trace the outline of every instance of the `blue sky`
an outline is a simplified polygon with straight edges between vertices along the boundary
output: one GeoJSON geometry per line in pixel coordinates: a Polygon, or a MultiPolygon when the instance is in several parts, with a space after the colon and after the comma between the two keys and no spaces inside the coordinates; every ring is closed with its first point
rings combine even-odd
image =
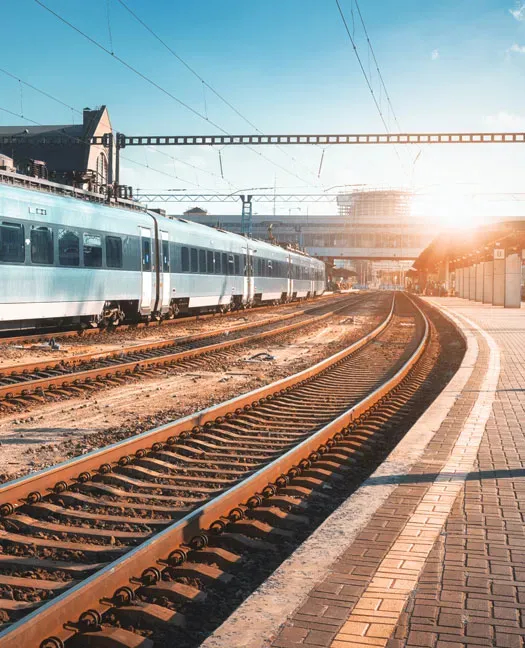
{"type": "MultiPolygon", "coordinates": [[[[127,5],[263,133],[334,132],[383,132],[383,127],[357,63],[334,0],[196,0],[192,2],[125,0],[127,5]]],[[[398,119],[403,131],[525,130],[525,9],[513,0],[436,0],[427,4],[410,0],[374,3],[361,0],[360,7],[398,119]]],[[[322,152],[318,147],[271,148],[257,149],[280,166],[275,166],[248,149],[230,148],[221,151],[225,180],[220,177],[218,149],[188,148],[125,151],[126,157],[163,171],[163,175],[123,161],[124,182],[147,189],[181,187],[229,192],[236,188],[276,186],[295,191],[313,191],[341,184],[436,186],[439,192],[453,193],[458,182],[493,190],[520,190],[525,162],[525,148],[517,146],[426,147],[413,165],[418,149],[383,147],[330,147],[326,152],[320,179],[316,178],[322,152]],[[198,171],[166,156],[170,155],[203,169],[198,171]]],[[[58,20],[32,0],[2,1],[2,68],[77,108],[107,103],[114,128],[128,134],[208,134],[218,130],[154,88],[58,20]]],[[[45,4],[162,86],[230,133],[251,133],[254,129],[211,93],[167,51],[115,0],[42,0],[45,4]]],[[[25,87],[0,72],[0,106],[42,123],[69,123],[79,115],[25,87]]],[[[367,73],[369,56],[353,0],[339,0],[352,31],[352,8],[355,18],[355,36],[367,73]]],[[[24,123],[0,110],[0,124],[24,123]]],[[[381,105],[392,130],[397,129],[382,95],[381,105]]],[[[376,72],[371,66],[371,79],[377,97],[381,96],[376,72]]]]}

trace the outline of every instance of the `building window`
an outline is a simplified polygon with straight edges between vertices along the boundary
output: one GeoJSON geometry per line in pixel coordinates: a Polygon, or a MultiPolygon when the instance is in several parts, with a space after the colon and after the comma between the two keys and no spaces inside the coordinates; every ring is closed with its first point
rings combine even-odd
{"type": "Polygon", "coordinates": [[[32,263],[50,265],[54,263],[53,237],[53,233],[50,228],[46,227],[33,226],[31,229],[30,239],[31,243],[31,259],[32,263]]]}
{"type": "Polygon", "coordinates": [[[25,243],[24,226],[20,224],[4,222],[0,225],[0,262],[13,263],[25,263],[25,243]]]}
{"type": "Polygon", "coordinates": [[[108,172],[108,164],[107,159],[105,153],[101,152],[97,159],[96,166],[97,185],[101,186],[107,184],[108,172]]]}
{"type": "Polygon", "coordinates": [[[72,230],[59,229],[58,236],[58,241],[59,263],[62,266],[70,266],[77,267],[80,263],[80,243],[78,234],[72,230]]]}

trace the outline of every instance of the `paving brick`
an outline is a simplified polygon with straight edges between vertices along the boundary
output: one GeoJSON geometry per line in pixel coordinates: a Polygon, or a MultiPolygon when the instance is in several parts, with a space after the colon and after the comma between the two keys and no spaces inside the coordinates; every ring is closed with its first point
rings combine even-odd
{"type": "Polygon", "coordinates": [[[307,636],[304,641],[304,645],[328,647],[331,643],[335,636],[335,632],[329,632],[316,630],[312,630],[307,636]]]}
{"type": "MultiPolygon", "coordinates": [[[[458,487],[456,480],[447,477],[432,485],[431,481],[400,484],[371,519],[370,523],[334,565],[332,575],[317,586],[297,615],[299,623],[308,623],[307,619],[320,615],[340,626],[331,648],[369,646],[395,648],[525,648],[525,628],[519,628],[520,619],[525,618],[525,458],[525,334],[522,318],[517,326],[507,324],[507,320],[514,322],[512,313],[468,304],[468,316],[487,326],[503,351],[499,388],[474,463],[466,481],[458,487]],[[381,635],[381,625],[385,636],[370,637],[368,632],[375,627],[381,635]],[[398,620],[394,633],[388,634],[393,618],[398,620]]],[[[466,387],[428,446],[420,462],[410,472],[417,476],[439,472],[448,460],[452,449],[478,397],[488,362],[488,346],[480,334],[474,333],[478,339],[479,357],[466,387]]],[[[308,645],[304,636],[293,645],[308,645]]],[[[327,632],[313,627],[310,632],[327,632]]],[[[469,453],[469,443],[461,448],[469,453]]]]}

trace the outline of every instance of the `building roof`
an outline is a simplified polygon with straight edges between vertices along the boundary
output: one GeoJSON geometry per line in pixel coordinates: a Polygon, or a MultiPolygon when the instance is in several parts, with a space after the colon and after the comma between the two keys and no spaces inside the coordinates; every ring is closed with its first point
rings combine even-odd
{"type": "Polygon", "coordinates": [[[483,227],[475,228],[468,230],[448,230],[437,237],[424,249],[414,263],[413,268],[420,271],[432,271],[441,263],[446,260],[459,263],[467,260],[471,256],[492,258],[494,246],[499,245],[503,248],[512,247],[525,240],[525,219],[513,219],[496,223],[483,227]]]}
{"type": "Polygon", "coordinates": [[[88,145],[84,141],[92,137],[99,122],[105,110],[105,105],[99,108],[93,110],[85,109],[83,115],[83,123],[79,124],[16,126],[0,126],[0,150],[4,155],[14,158],[17,163],[30,159],[44,160],[48,170],[60,173],[76,171],[81,172],[86,170],[88,145]],[[45,137],[60,137],[67,138],[68,143],[63,145],[55,143],[42,141],[45,137]],[[15,143],[3,142],[2,138],[15,136],[24,141],[15,143]]]}

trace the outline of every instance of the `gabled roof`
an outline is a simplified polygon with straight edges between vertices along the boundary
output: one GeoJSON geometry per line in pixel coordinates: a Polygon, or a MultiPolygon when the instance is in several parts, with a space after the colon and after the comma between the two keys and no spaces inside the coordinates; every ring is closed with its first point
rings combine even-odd
{"type": "Polygon", "coordinates": [[[92,137],[106,109],[105,105],[93,110],[85,109],[83,115],[83,123],[75,124],[51,125],[30,125],[0,126],[0,149],[4,154],[14,158],[17,163],[27,159],[35,159],[42,160],[46,163],[48,170],[60,173],[75,171],[82,171],[86,169],[88,148],[84,140],[92,137]],[[53,143],[44,143],[40,141],[43,137],[64,137],[68,139],[68,144],[60,145],[53,143]],[[1,137],[11,137],[16,136],[24,141],[14,144],[4,143],[1,137]]]}

